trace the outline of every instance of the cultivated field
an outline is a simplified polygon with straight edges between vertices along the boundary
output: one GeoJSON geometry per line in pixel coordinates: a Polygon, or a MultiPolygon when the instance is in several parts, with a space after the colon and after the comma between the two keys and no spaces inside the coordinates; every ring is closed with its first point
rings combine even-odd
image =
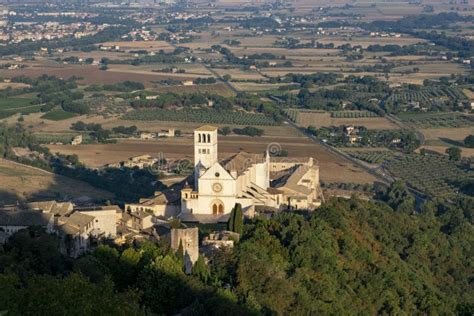
{"type": "Polygon", "coordinates": [[[423,134],[426,140],[425,145],[421,148],[423,148],[441,153],[445,153],[447,148],[453,146],[457,146],[461,148],[463,157],[470,157],[474,156],[474,148],[469,148],[463,147],[463,141],[465,137],[469,135],[474,134],[474,127],[467,127],[463,128],[456,128],[424,129],[420,130],[423,134]]]}
{"type": "MultiPolygon", "coordinates": [[[[283,150],[287,151],[290,159],[294,157],[313,157],[319,162],[321,175],[321,179],[326,182],[346,182],[348,178],[353,183],[372,183],[376,180],[364,171],[348,162],[333,155],[320,146],[303,137],[262,137],[254,138],[242,136],[219,136],[219,150],[220,158],[225,158],[239,151],[243,151],[255,153],[263,153],[270,144],[276,144],[283,150]]],[[[92,167],[98,167],[108,163],[117,162],[135,156],[146,154],[174,159],[193,159],[192,137],[188,137],[162,139],[154,141],[132,140],[123,140],[116,144],[106,144],[71,146],[67,145],[48,145],[51,151],[66,154],[77,154],[81,161],[92,167]]]]}
{"type": "Polygon", "coordinates": [[[19,200],[59,199],[64,198],[76,198],[86,196],[95,199],[109,199],[113,197],[112,193],[94,188],[88,184],[27,166],[14,163],[6,160],[0,159],[0,204],[14,203],[19,200]]]}
{"type": "Polygon", "coordinates": [[[317,127],[326,126],[355,125],[364,126],[369,129],[398,129],[398,126],[393,123],[387,119],[382,117],[372,117],[350,118],[339,118],[331,117],[331,114],[328,112],[315,112],[305,111],[298,114],[296,122],[303,127],[307,127],[310,125],[317,127]]]}

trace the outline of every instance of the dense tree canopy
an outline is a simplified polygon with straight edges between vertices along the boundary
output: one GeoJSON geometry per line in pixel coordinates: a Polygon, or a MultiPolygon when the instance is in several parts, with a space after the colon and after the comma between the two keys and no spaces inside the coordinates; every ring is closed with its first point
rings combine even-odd
{"type": "MultiPolygon", "coordinates": [[[[92,253],[75,260],[65,259],[57,251],[56,238],[34,230],[17,233],[4,248],[0,248],[0,282],[7,285],[0,288],[0,310],[8,310],[15,314],[74,314],[73,307],[89,313],[143,314],[147,311],[159,314],[182,313],[186,315],[230,315],[275,314],[279,315],[338,314],[445,314],[472,315],[474,292],[471,282],[474,206],[473,199],[448,203],[441,201],[426,202],[418,213],[397,208],[393,209],[383,202],[334,199],[312,213],[283,212],[271,218],[259,217],[247,222],[240,241],[232,251],[225,249],[215,255],[209,271],[201,257],[190,275],[183,273],[183,263],[165,242],[158,245],[149,243],[123,249],[101,246],[92,253]]],[[[403,184],[395,184],[386,194],[387,201],[395,206],[411,207],[401,201],[406,198],[403,184]]]]}

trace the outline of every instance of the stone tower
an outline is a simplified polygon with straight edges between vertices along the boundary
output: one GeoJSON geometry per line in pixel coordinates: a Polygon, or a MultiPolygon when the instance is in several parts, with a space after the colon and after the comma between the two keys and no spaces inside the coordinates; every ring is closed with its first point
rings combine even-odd
{"type": "Polygon", "coordinates": [[[218,162],[218,131],[217,127],[206,125],[199,128],[194,131],[194,152],[195,186],[195,190],[197,190],[197,186],[199,175],[200,177],[201,172],[211,167],[214,163],[218,162]]]}
{"type": "Polygon", "coordinates": [[[171,248],[176,252],[179,248],[180,243],[182,244],[184,253],[184,261],[186,273],[191,273],[194,263],[198,260],[199,254],[199,235],[198,228],[197,227],[193,228],[185,228],[171,229],[171,248]]]}

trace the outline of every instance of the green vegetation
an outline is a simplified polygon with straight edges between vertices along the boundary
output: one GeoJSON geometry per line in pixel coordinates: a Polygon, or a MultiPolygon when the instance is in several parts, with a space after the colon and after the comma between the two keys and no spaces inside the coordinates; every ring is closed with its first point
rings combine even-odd
{"type": "Polygon", "coordinates": [[[255,125],[259,126],[272,125],[278,125],[273,119],[262,114],[249,113],[238,111],[219,111],[203,109],[179,110],[165,110],[157,109],[155,110],[134,110],[122,116],[122,119],[127,120],[142,120],[149,121],[153,120],[166,121],[197,122],[202,123],[226,124],[243,125],[255,125]]]}
{"type": "Polygon", "coordinates": [[[474,148],[474,135],[468,135],[464,140],[463,142],[465,144],[463,145],[469,148],[474,148]]]}
{"type": "Polygon", "coordinates": [[[379,164],[385,161],[393,156],[393,153],[390,151],[347,151],[346,153],[350,155],[351,157],[374,164],[379,164]]]}
{"type": "Polygon", "coordinates": [[[67,112],[63,110],[55,110],[48,112],[41,116],[42,119],[58,121],[72,118],[73,117],[77,116],[77,114],[69,112],[67,112]]]}
{"type": "Polygon", "coordinates": [[[85,91],[97,92],[102,91],[111,91],[130,92],[138,90],[142,90],[145,88],[143,84],[139,82],[129,81],[124,81],[124,82],[112,84],[102,84],[104,85],[93,84],[84,89],[86,90],[85,91]]]}
{"type": "Polygon", "coordinates": [[[260,136],[261,136],[264,134],[264,130],[251,126],[247,126],[243,128],[235,128],[232,130],[235,134],[240,135],[245,135],[253,137],[260,136]]]}
{"type": "Polygon", "coordinates": [[[22,108],[31,106],[36,99],[35,98],[27,97],[12,97],[10,98],[0,99],[0,111],[11,110],[16,110],[22,108]]]}
{"type": "Polygon", "coordinates": [[[314,212],[302,214],[283,212],[271,218],[257,217],[246,224],[239,242],[232,251],[224,249],[215,254],[209,267],[198,260],[191,275],[184,275],[182,259],[162,241],[157,244],[146,242],[117,249],[103,245],[91,253],[74,260],[68,260],[59,254],[57,237],[34,230],[24,230],[14,235],[0,253],[0,281],[6,286],[0,287],[0,310],[9,310],[19,314],[27,314],[34,310],[34,314],[75,313],[71,308],[99,314],[113,313],[119,315],[174,314],[185,311],[187,315],[261,315],[404,314],[472,314],[474,293],[470,281],[471,245],[474,241],[472,214],[469,210],[471,199],[450,204],[442,201],[427,202],[418,214],[414,214],[413,202],[402,183],[397,183],[380,194],[387,203],[336,199],[330,201],[314,212]]]}
{"type": "Polygon", "coordinates": [[[455,197],[458,193],[459,189],[455,183],[459,181],[468,180],[474,176],[474,171],[467,168],[444,156],[426,155],[425,156],[414,154],[413,155],[395,156],[386,163],[387,170],[396,177],[401,179],[414,188],[433,197],[455,197]]]}
{"type": "Polygon", "coordinates": [[[449,159],[454,161],[458,161],[461,160],[462,150],[458,147],[450,147],[446,149],[446,154],[448,154],[449,159]]]}
{"type": "Polygon", "coordinates": [[[230,214],[229,219],[227,225],[227,229],[230,231],[235,232],[241,235],[243,232],[244,225],[243,218],[242,208],[241,204],[237,203],[236,204],[230,214]]]}
{"type": "Polygon", "coordinates": [[[332,112],[331,113],[331,117],[336,118],[365,118],[378,117],[379,115],[373,112],[367,111],[334,111],[332,112]]]}
{"type": "Polygon", "coordinates": [[[465,127],[474,126],[474,116],[456,112],[450,112],[446,113],[402,113],[397,115],[401,120],[405,122],[413,125],[418,128],[446,128],[465,127]]]}
{"type": "Polygon", "coordinates": [[[458,102],[466,102],[467,98],[459,88],[442,85],[422,87],[414,85],[410,85],[408,88],[395,90],[384,102],[384,107],[391,112],[397,113],[398,112],[409,107],[409,103],[417,103],[417,106],[431,110],[448,110],[458,108],[458,102]]]}
{"type": "Polygon", "coordinates": [[[347,126],[338,126],[322,127],[318,129],[312,126],[308,126],[307,131],[318,138],[334,146],[347,147],[384,147],[398,150],[409,153],[412,152],[419,147],[420,143],[415,133],[409,130],[370,130],[362,126],[353,126],[353,129],[349,134],[347,126]]]}

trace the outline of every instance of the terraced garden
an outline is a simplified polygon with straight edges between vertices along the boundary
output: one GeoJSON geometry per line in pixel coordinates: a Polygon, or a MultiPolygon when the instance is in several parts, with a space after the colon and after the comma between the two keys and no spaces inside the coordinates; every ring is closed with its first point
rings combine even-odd
{"type": "Polygon", "coordinates": [[[392,157],[393,157],[393,153],[390,151],[385,150],[387,151],[348,151],[347,154],[348,154],[352,157],[372,164],[378,164],[383,162],[392,157]]]}
{"type": "Polygon", "coordinates": [[[243,125],[268,126],[279,125],[276,121],[270,117],[266,116],[262,114],[242,112],[232,111],[221,111],[202,109],[178,110],[155,110],[136,110],[129,112],[121,118],[125,120],[136,120],[151,121],[155,120],[160,121],[170,121],[193,122],[216,124],[243,125]]]}
{"type": "Polygon", "coordinates": [[[397,116],[404,122],[412,125],[417,128],[453,128],[474,126],[474,116],[456,112],[451,112],[447,113],[402,113],[397,116]]]}
{"type": "Polygon", "coordinates": [[[456,163],[443,156],[431,156],[433,155],[424,156],[413,154],[411,155],[395,156],[387,162],[385,166],[392,175],[403,180],[415,189],[434,197],[452,197],[458,193],[458,188],[452,183],[474,178],[474,171],[470,170],[466,170],[456,163]]]}

